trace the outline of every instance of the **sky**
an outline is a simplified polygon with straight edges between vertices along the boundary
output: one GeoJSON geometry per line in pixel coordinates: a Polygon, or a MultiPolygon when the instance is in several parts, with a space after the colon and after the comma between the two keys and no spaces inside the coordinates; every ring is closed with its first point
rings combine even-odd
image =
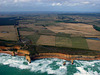
{"type": "Polygon", "coordinates": [[[0,0],[0,9],[1,13],[3,11],[59,11],[74,12],[100,12],[100,0],[0,0]]]}

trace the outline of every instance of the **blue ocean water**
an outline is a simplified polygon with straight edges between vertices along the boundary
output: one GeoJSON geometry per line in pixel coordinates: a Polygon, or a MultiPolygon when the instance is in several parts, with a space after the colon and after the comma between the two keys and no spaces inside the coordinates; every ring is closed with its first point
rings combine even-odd
{"type": "Polygon", "coordinates": [[[8,54],[6,54],[0,53],[0,75],[100,75],[100,60],[90,61],[83,61],[75,60],[73,65],[71,65],[70,61],[66,61],[61,59],[52,58],[46,59],[36,60],[31,62],[33,63],[28,63],[25,59],[25,57],[21,56],[12,56],[8,54]],[[66,62],[66,65],[64,66],[63,67],[63,62],[66,62]]]}

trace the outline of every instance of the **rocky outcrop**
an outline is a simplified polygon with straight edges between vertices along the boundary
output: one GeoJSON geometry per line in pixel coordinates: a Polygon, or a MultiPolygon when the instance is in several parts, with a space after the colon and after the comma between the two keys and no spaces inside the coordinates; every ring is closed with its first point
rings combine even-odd
{"type": "Polygon", "coordinates": [[[27,50],[17,50],[18,55],[19,54],[30,55],[30,52],[27,50]]]}
{"type": "Polygon", "coordinates": [[[30,63],[31,63],[31,59],[30,56],[26,55],[26,60],[30,63]]]}
{"type": "Polygon", "coordinates": [[[15,56],[16,55],[14,51],[12,51],[12,56],[15,56]]]}
{"type": "Polygon", "coordinates": [[[13,56],[17,54],[16,52],[10,51],[0,51],[0,53],[4,53],[9,54],[13,56]]]}
{"type": "Polygon", "coordinates": [[[5,50],[16,49],[18,50],[21,49],[21,46],[16,46],[18,45],[11,47],[0,46],[0,49],[5,50]]]}
{"type": "Polygon", "coordinates": [[[21,49],[21,48],[22,47],[17,45],[11,48],[16,49],[18,50],[21,49]]]}
{"type": "Polygon", "coordinates": [[[10,49],[10,47],[0,46],[1,51],[2,50],[6,50],[10,49]]]}

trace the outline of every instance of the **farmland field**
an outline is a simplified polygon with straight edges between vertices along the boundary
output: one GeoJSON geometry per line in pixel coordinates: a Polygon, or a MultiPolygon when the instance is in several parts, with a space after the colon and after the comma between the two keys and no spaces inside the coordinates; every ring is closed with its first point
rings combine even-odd
{"type": "Polygon", "coordinates": [[[88,46],[90,50],[99,50],[100,52],[100,41],[87,39],[88,46]]]}
{"type": "Polygon", "coordinates": [[[15,28],[13,27],[15,26],[0,26],[0,39],[7,40],[17,41],[17,33],[15,28]]]}
{"type": "Polygon", "coordinates": [[[95,30],[92,25],[85,24],[79,23],[75,24],[77,23],[58,23],[57,25],[59,26],[48,26],[47,28],[52,31],[56,33],[61,32],[68,34],[74,35],[77,36],[88,36],[95,37],[100,37],[100,33],[100,32],[95,30]],[[99,36],[98,36],[98,35],[99,35],[99,36]]]}
{"type": "Polygon", "coordinates": [[[38,45],[48,45],[55,46],[55,36],[51,36],[41,35],[38,41],[37,42],[38,45]]]}
{"type": "Polygon", "coordinates": [[[41,35],[39,35],[35,33],[36,34],[30,35],[26,35],[22,36],[26,39],[27,39],[31,40],[33,45],[36,45],[37,42],[40,36],[41,35]]]}
{"type": "MultiPolygon", "coordinates": [[[[64,47],[78,48],[81,49],[92,49],[92,45],[90,45],[89,41],[88,41],[83,37],[93,37],[100,38],[100,32],[94,29],[93,25],[81,23],[68,23],[58,22],[53,25],[53,22],[52,25],[48,25],[44,20],[41,23],[39,20],[39,22],[32,24],[24,24],[20,25],[22,24],[18,25],[20,26],[20,31],[21,37],[24,37],[28,39],[32,40],[33,44],[40,45],[47,45],[51,46],[64,47]]],[[[97,48],[93,48],[95,50],[99,50],[97,49],[98,47],[98,46],[97,44],[97,48]]],[[[93,43],[95,42],[90,42],[93,43]]]]}
{"type": "Polygon", "coordinates": [[[56,46],[63,47],[72,47],[72,42],[70,38],[64,37],[56,37],[56,46]]]}
{"type": "Polygon", "coordinates": [[[88,49],[88,45],[86,39],[81,37],[76,37],[62,36],[58,37],[60,36],[56,36],[56,46],[65,47],[79,48],[84,49],[88,49]]]}
{"type": "Polygon", "coordinates": [[[85,39],[81,37],[73,37],[75,38],[72,37],[71,39],[72,43],[72,47],[75,48],[88,49],[88,45],[86,39],[85,39]]]}
{"type": "Polygon", "coordinates": [[[7,24],[3,21],[7,21],[8,24],[7,27],[2,28],[2,26],[0,26],[0,39],[9,40],[17,40],[17,36],[14,26],[17,28],[18,28],[21,40],[27,40],[27,39],[32,41],[32,45],[44,45],[60,47],[67,47],[72,48],[85,49],[96,50],[100,50],[100,42],[99,40],[87,39],[85,38],[95,38],[100,39],[100,30],[99,32],[100,26],[100,22],[99,24],[100,19],[100,15],[98,14],[65,14],[28,14],[22,15],[16,14],[18,15],[13,15],[12,19],[10,14],[3,17],[1,14],[0,18],[1,16],[0,20],[3,20],[2,24],[5,25],[7,24]],[[12,22],[11,26],[12,25],[15,25],[10,27],[10,22],[12,22]],[[10,17],[5,17],[8,16],[10,17]],[[17,24],[19,25],[16,25],[17,24]]]}

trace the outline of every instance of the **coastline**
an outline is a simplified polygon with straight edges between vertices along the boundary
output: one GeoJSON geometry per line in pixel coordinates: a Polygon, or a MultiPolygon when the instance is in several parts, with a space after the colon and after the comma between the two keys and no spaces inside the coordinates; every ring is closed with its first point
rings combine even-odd
{"type": "MultiPolygon", "coordinates": [[[[0,53],[4,53],[9,54],[13,56],[13,51],[0,51],[0,53]]],[[[16,52],[15,51],[15,55],[22,56],[26,56],[23,54],[19,54],[16,52]]]]}
{"type": "Polygon", "coordinates": [[[68,61],[75,60],[88,60],[86,61],[93,60],[100,60],[100,56],[94,57],[96,56],[92,56],[78,55],[71,55],[67,54],[66,56],[66,54],[58,53],[41,53],[37,56],[32,58],[33,59],[37,59],[50,58],[54,58],[63,59],[68,61]]]}
{"type": "MultiPolygon", "coordinates": [[[[75,60],[84,60],[88,61],[93,60],[100,60],[100,55],[96,56],[98,57],[92,56],[87,56],[81,55],[79,56],[81,57],[76,57],[74,56],[78,56],[80,55],[68,55],[60,53],[41,53],[38,55],[33,56],[29,57],[32,59],[30,60],[35,60],[47,58],[54,58],[63,59],[68,61],[75,60]]],[[[9,54],[13,56],[13,51],[1,51],[0,49],[0,53],[4,53],[9,54]]],[[[15,52],[15,55],[20,56],[25,56],[25,54],[22,54],[15,52]]]]}

